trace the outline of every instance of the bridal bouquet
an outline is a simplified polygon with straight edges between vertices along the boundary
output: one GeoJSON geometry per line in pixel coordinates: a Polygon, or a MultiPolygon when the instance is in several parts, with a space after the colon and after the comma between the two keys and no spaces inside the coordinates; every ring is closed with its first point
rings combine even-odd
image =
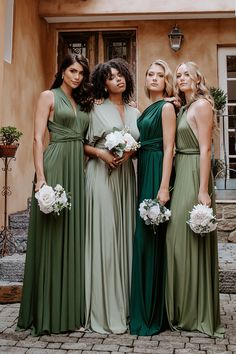
{"type": "Polygon", "coordinates": [[[70,197],[69,193],[66,193],[63,187],[59,184],[57,184],[54,188],[50,186],[44,184],[39,190],[39,191],[35,193],[35,197],[38,201],[38,204],[40,209],[43,213],[48,214],[53,212],[54,214],[59,215],[65,207],[66,208],[71,209],[70,197]]]}
{"type": "Polygon", "coordinates": [[[199,205],[195,205],[190,213],[190,218],[187,222],[193,232],[197,234],[203,234],[211,232],[215,230],[217,226],[216,218],[213,215],[213,210],[207,206],[206,205],[198,204],[199,205]]]}
{"type": "Polygon", "coordinates": [[[132,136],[129,132],[129,130],[127,127],[122,130],[119,130],[115,128],[113,128],[113,132],[109,133],[105,138],[105,147],[109,150],[115,153],[120,157],[122,157],[124,152],[127,151],[135,151],[140,147],[140,143],[137,142],[132,136]]]}
{"type": "Polygon", "coordinates": [[[171,211],[167,208],[165,206],[161,205],[157,199],[144,199],[140,204],[139,208],[140,216],[144,221],[146,225],[153,225],[154,231],[155,234],[155,226],[159,225],[159,224],[169,220],[171,216],[171,211]]]}

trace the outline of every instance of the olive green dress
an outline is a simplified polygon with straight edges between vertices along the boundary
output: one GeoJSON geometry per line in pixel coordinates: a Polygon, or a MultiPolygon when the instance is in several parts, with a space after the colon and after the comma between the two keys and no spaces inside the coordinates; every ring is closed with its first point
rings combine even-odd
{"type": "Polygon", "coordinates": [[[89,123],[88,113],[81,112],[78,105],[76,113],[67,97],[61,89],[57,88],[52,90],[54,94],[54,116],[53,121],[48,121],[48,126],[51,136],[51,141],[44,154],[44,168],[47,184],[53,187],[57,184],[61,184],[67,192],[71,193],[72,207],[70,211],[64,210],[60,216],[55,216],[51,214],[44,214],[40,211],[33,193],[29,228],[24,280],[23,293],[19,316],[17,330],[32,328],[32,335],[39,335],[45,333],[58,333],[79,328],[84,322],[84,223],[85,219],[84,208],[84,188],[84,166],[83,139],[89,123]]]}
{"type": "MultiPolygon", "coordinates": [[[[101,159],[91,158],[88,162],[86,174],[86,245],[85,249],[86,319],[86,327],[100,333],[122,333],[126,331],[128,326],[132,255],[133,241],[135,222],[136,191],[135,182],[135,175],[132,158],[110,173],[108,167],[101,159]]],[[[122,130],[124,126],[128,127],[133,137],[138,141],[139,135],[137,124],[138,110],[127,105],[125,107],[125,119],[123,123],[116,107],[108,98],[102,105],[96,105],[91,113],[91,118],[87,138],[89,144],[99,148],[104,149],[105,136],[112,131],[114,127],[122,130]]]]}
{"type": "MultiPolygon", "coordinates": [[[[176,177],[171,203],[172,216],[168,224],[166,237],[167,255],[166,301],[167,313],[170,325],[174,329],[182,329],[192,331],[196,330],[214,336],[222,336],[223,330],[220,326],[219,293],[218,284],[218,264],[217,233],[213,232],[202,237],[193,233],[186,221],[189,220],[189,211],[191,211],[194,205],[198,204],[198,195],[200,183],[200,170],[199,147],[198,141],[187,121],[187,111],[185,107],[180,110],[177,121],[176,157],[175,161],[176,177]]],[[[212,195],[212,203],[214,208],[214,194],[213,189],[212,180],[210,177],[209,184],[209,194],[212,195]]]]}
{"type": "MultiPolygon", "coordinates": [[[[165,286],[165,261],[164,256],[166,223],[160,224],[156,229],[155,235],[152,226],[144,224],[137,209],[137,219],[134,243],[132,275],[130,322],[130,333],[142,336],[150,336],[158,333],[167,327],[164,292],[165,286]]],[[[138,126],[140,134],[141,147],[138,154],[138,206],[145,199],[152,199],[156,198],[160,185],[162,177],[163,153],[162,109],[166,101],[162,100],[150,105],[143,113],[138,120],[138,126]]]]}

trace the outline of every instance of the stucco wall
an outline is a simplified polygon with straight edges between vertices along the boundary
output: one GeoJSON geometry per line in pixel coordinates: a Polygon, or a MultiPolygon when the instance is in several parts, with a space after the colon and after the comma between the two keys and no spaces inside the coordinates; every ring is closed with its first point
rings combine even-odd
{"type": "MultiPolygon", "coordinates": [[[[31,194],[33,174],[32,151],[33,127],[33,122],[34,110],[36,99],[40,91],[45,88],[45,59],[44,53],[46,46],[46,33],[47,25],[45,21],[38,16],[38,0],[16,0],[14,11],[14,25],[13,48],[12,64],[4,63],[2,71],[0,67],[0,73],[3,73],[4,84],[1,97],[3,102],[2,106],[1,125],[14,125],[23,132],[23,136],[20,141],[20,145],[16,154],[16,161],[11,162],[12,171],[9,174],[9,185],[13,194],[9,198],[9,213],[26,208],[27,197],[31,194]]],[[[0,195],[0,200],[1,222],[3,218],[3,197],[0,195]]],[[[3,182],[3,174],[0,170],[0,185],[2,188],[3,182]]],[[[0,16],[0,22],[2,27],[2,21],[0,16]]],[[[0,8],[0,15],[2,13],[0,8]]]]}
{"type": "MultiPolygon", "coordinates": [[[[167,61],[173,70],[177,64],[187,60],[193,60],[197,62],[206,76],[210,85],[218,85],[217,52],[217,46],[236,46],[236,19],[206,20],[178,20],[177,23],[184,35],[184,40],[181,50],[176,53],[169,48],[168,34],[176,22],[171,20],[106,22],[49,24],[39,19],[37,11],[37,0],[16,0],[13,47],[13,61],[11,65],[4,63],[4,80],[2,125],[14,124],[24,133],[15,161],[11,162],[12,170],[9,175],[9,184],[12,190],[12,195],[9,199],[9,212],[25,209],[27,197],[31,194],[33,171],[32,147],[33,133],[33,121],[35,102],[40,91],[50,86],[56,70],[57,34],[59,30],[67,30],[132,29],[136,29],[137,33],[137,99],[140,110],[144,109],[148,102],[143,92],[144,80],[144,73],[151,62],[157,58],[161,58],[167,61]]],[[[1,214],[3,209],[3,198],[0,198],[1,214]]],[[[2,21],[0,21],[0,34],[1,36],[2,21]]],[[[0,68],[0,82],[1,80],[1,66],[0,68]]],[[[54,3],[49,0],[49,4],[54,3]]],[[[2,175],[0,175],[2,185],[2,175]]]]}
{"type": "Polygon", "coordinates": [[[6,1],[5,0],[1,0],[3,1],[0,1],[0,124],[1,126],[2,118],[2,99],[3,81],[3,64],[4,46],[4,38],[5,20],[5,5],[6,1]]]}
{"type": "MultiPolygon", "coordinates": [[[[144,76],[146,69],[154,59],[161,58],[167,61],[171,67],[173,71],[178,64],[184,61],[191,60],[196,61],[205,75],[210,85],[218,85],[218,75],[217,50],[218,46],[236,46],[236,19],[210,19],[205,20],[178,20],[177,23],[184,35],[184,40],[180,51],[176,52],[170,49],[168,34],[176,22],[169,20],[108,22],[96,23],[74,23],[50,24],[51,31],[51,35],[47,38],[49,47],[55,48],[57,38],[56,33],[61,30],[89,30],[110,29],[136,29],[137,37],[137,95],[139,107],[142,111],[148,102],[144,95],[143,87],[144,85],[144,76]]],[[[54,53],[49,51],[47,60],[48,65],[51,69],[50,75],[47,76],[47,84],[50,84],[54,71],[56,71],[54,53]]]]}
{"type": "Polygon", "coordinates": [[[39,5],[39,13],[43,16],[63,16],[90,15],[118,14],[163,13],[161,14],[170,13],[175,13],[216,12],[223,12],[234,11],[235,7],[234,0],[224,0],[226,1],[219,0],[209,1],[201,0],[195,1],[183,0],[179,1],[173,0],[160,0],[156,1],[150,0],[129,0],[127,7],[127,0],[94,0],[84,1],[72,0],[68,1],[60,0],[40,0],[39,5]]]}

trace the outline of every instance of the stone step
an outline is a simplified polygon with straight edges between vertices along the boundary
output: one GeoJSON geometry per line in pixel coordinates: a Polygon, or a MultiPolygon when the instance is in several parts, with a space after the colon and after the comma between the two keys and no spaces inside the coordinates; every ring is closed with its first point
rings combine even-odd
{"type": "Polygon", "coordinates": [[[234,243],[220,243],[218,244],[219,256],[219,270],[220,292],[222,293],[232,293],[236,294],[236,244],[234,243]]]}
{"type": "MultiPolygon", "coordinates": [[[[18,253],[13,255],[0,258],[0,303],[15,302],[20,301],[20,300],[24,270],[25,254],[19,255],[18,253]]],[[[236,244],[232,243],[219,243],[218,247],[219,251],[219,267],[220,289],[220,293],[231,293],[236,294],[236,244]]]]}
{"type": "Polygon", "coordinates": [[[0,281],[15,282],[22,282],[23,280],[24,268],[25,258],[25,254],[20,255],[18,254],[13,254],[13,255],[0,258],[0,281]]]}
{"type": "Polygon", "coordinates": [[[14,229],[26,229],[28,228],[29,220],[29,211],[27,210],[25,210],[20,212],[14,213],[9,215],[9,227],[11,230],[14,229]]]}

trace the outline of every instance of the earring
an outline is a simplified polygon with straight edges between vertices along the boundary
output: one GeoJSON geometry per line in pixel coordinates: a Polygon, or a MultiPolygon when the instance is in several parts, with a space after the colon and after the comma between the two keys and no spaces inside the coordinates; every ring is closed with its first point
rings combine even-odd
{"type": "Polygon", "coordinates": [[[62,75],[62,81],[64,78],[64,72],[62,75]]]}
{"type": "Polygon", "coordinates": [[[107,92],[107,88],[105,86],[104,91],[107,92]]]}

